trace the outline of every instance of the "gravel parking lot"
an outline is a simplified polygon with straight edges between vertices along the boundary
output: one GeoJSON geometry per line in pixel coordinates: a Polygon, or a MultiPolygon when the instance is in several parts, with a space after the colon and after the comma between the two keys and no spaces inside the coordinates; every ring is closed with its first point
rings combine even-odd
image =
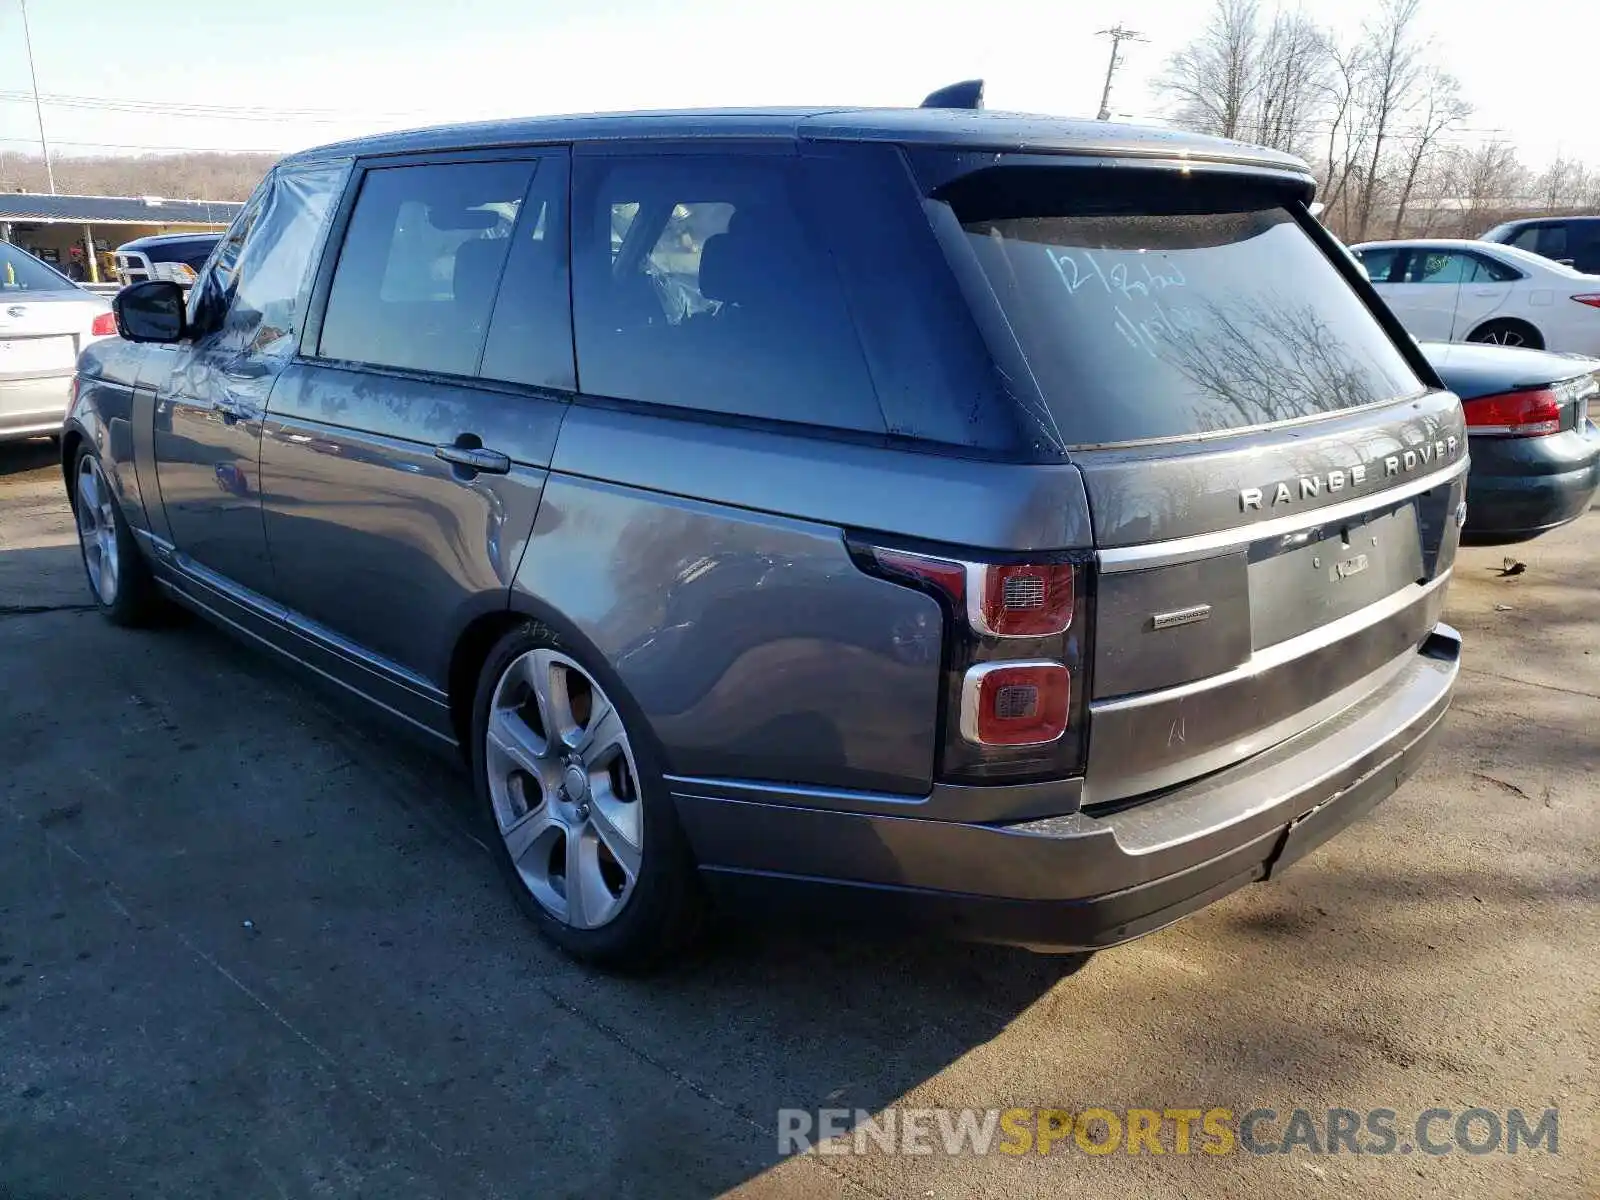
{"type": "Polygon", "coordinates": [[[42,442],[0,451],[0,1197],[601,1196],[1307,1196],[1595,1197],[1600,1194],[1600,578],[1600,513],[1515,551],[1528,570],[1502,578],[1502,551],[1463,551],[1449,608],[1469,642],[1457,703],[1423,772],[1370,817],[1272,883],[1245,890],[1183,924],[1070,969],[1072,962],[983,947],[874,941],[847,930],[723,931],[701,963],[644,982],[599,977],[570,964],[523,927],[478,838],[463,775],[197,621],[137,634],[110,628],[90,608],[53,448],[42,442]],[[1051,1156],[778,1156],[778,1109],[1005,1106],[1234,1109],[1560,1109],[1558,1155],[1089,1155],[1064,1142],[1051,1156]]]}

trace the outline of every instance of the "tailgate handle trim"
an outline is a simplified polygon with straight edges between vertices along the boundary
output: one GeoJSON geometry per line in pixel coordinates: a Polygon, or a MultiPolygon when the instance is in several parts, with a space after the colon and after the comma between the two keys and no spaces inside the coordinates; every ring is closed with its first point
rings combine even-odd
{"type": "Polygon", "coordinates": [[[1245,546],[1256,541],[1290,534],[1316,526],[1336,523],[1373,511],[1391,506],[1454,481],[1466,473],[1470,460],[1465,454],[1460,460],[1434,473],[1404,482],[1396,487],[1318,508],[1205,534],[1127,547],[1108,548],[1097,551],[1101,573],[1120,573],[1186,562],[1245,546]]]}

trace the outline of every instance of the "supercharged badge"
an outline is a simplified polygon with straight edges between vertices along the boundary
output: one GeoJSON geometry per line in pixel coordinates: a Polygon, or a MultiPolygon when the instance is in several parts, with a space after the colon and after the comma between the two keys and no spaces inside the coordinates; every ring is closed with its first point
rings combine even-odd
{"type": "Polygon", "coordinates": [[[1376,460],[1371,464],[1359,464],[1348,469],[1337,469],[1314,475],[1302,476],[1292,481],[1282,481],[1269,488],[1243,488],[1239,494],[1241,511],[1261,510],[1313,499],[1326,494],[1336,494],[1350,487],[1360,486],[1375,475],[1387,479],[1411,473],[1425,467],[1454,460],[1460,449],[1460,439],[1452,435],[1376,460]]]}

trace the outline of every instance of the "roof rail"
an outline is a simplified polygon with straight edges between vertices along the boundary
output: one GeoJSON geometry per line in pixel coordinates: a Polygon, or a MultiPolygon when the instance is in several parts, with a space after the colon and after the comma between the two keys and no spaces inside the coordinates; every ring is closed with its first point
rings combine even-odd
{"type": "Polygon", "coordinates": [[[979,79],[960,82],[941,88],[930,94],[922,101],[920,107],[927,109],[954,109],[977,110],[983,108],[983,97],[984,81],[979,79]]]}

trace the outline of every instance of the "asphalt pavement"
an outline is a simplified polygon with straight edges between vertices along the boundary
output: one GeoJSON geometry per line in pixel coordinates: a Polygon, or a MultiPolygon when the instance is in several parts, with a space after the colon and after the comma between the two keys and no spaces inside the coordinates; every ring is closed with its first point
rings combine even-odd
{"type": "Polygon", "coordinates": [[[492,867],[460,771],[196,620],[149,632],[116,630],[91,610],[58,467],[46,443],[0,447],[0,1198],[133,1197],[965,1197],[987,1196],[1596,1198],[1600,1188],[1600,513],[1513,552],[1527,570],[1503,577],[1501,550],[1462,551],[1447,617],[1468,637],[1459,695],[1426,767],[1372,815],[1274,881],[1244,890],[1178,926],[1082,962],[993,948],[875,939],[856,929],[722,927],[699,960],[650,980],[606,978],[569,963],[525,927],[492,867]],[[1560,1110],[1557,1153],[1261,1154],[1087,1153],[1067,1139],[1051,1153],[779,1155],[779,1109],[895,1110],[1017,1106],[1252,1110],[1560,1110]]]}

